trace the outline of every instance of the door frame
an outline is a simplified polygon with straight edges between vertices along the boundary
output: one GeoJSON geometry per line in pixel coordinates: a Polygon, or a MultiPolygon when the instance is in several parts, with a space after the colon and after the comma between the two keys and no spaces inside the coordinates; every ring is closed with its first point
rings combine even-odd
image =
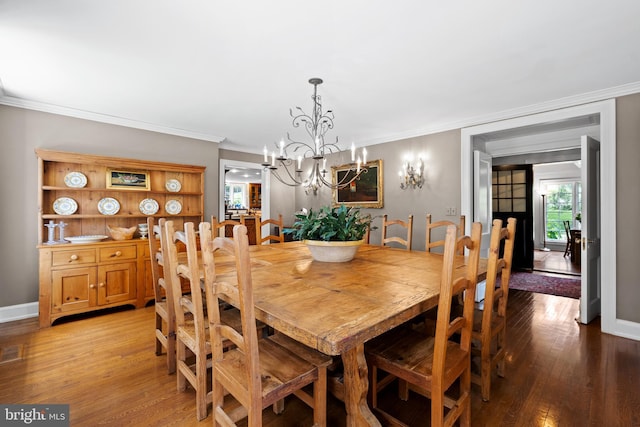
{"type": "Polygon", "coordinates": [[[461,213],[472,218],[473,196],[473,160],[474,136],[496,131],[516,128],[596,114],[600,116],[601,168],[601,212],[602,236],[601,293],[602,297],[601,316],[601,328],[603,332],[621,336],[640,336],[640,331],[637,327],[617,319],[616,308],[616,144],[616,118],[615,99],[602,101],[509,119],[461,129],[461,213]]]}
{"type": "Polygon", "coordinates": [[[219,159],[219,193],[218,218],[225,218],[225,170],[233,168],[235,166],[261,170],[262,197],[261,216],[263,218],[270,218],[270,173],[268,173],[260,163],[254,163],[225,159],[219,159]]]}

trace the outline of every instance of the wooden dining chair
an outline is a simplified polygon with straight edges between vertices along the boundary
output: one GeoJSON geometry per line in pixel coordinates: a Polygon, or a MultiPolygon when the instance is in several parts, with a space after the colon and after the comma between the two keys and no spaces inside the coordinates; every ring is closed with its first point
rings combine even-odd
{"type": "Polygon", "coordinates": [[[473,223],[470,235],[457,239],[456,226],[448,226],[446,233],[435,336],[427,336],[408,327],[398,327],[375,339],[365,345],[366,360],[369,367],[369,397],[371,405],[387,422],[398,423],[392,415],[378,407],[378,392],[396,378],[400,379],[400,397],[406,401],[410,389],[431,399],[431,426],[453,425],[459,419],[461,426],[469,426],[471,410],[470,395],[471,381],[470,362],[474,296],[477,279],[481,236],[481,223],[473,223]],[[456,252],[463,245],[469,249],[465,275],[454,280],[456,252]],[[452,296],[464,293],[464,310],[461,316],[450,317],[452,296]],[[387,372],[387,376],[379,379],[379,371],[387,372]],[[449,339],[459,333],[459,339],[449,339]],[[450,387],[457,381],[458,387],[450,387]]]}
{"type": "Polygon", "coordinates": [[[176,369],[175,320],[175,313],[173,305],[173,296],[168,290],[160,262],[162,255],[162,246],[161,244],[165,219],[161,218],[156,225],[154,218],[150,216],[147,220],[149,232],[148,240],[150,253],[150,267],[152,279],[154,295],[155,315],[155,334],[156,340],[155,351],[156,355],[161,355],[165,350],[167,357],[167,369],[169,374],[174,373],[176,369]]]}
{"type": "Polygon", "coordinates": [[[260,338],[256,332],[256,323],[249,247],[246,226],[234,226],[233,239],[220,237],[212,238],[208,223],[200,223],[200,230],[207,305],[208,309],[210,338],[213,352],[212,357],[213,417],[215,425],[234,426],[237,421],[246,417],[248,426],[262,426],[262,409],[282,401],[286,396],[294,394],[314,410],[314,426],[326,426],[326,366],[331,362],[331,358],[292,340],[280,333],[260,338]],[[220,255],[219,251],[235,256],[236,280],[220,280],[216,275],[215,257],[220,255]],[[242,322],[241,332],[237,332],[222,322],[220,308],[222,301],[233,304],[240,309],[242,322]],[[224,394],[226,390],[240,403],[240,407],[224,406],[224,394]],[[232,340],[236,347],[224,353],[222,339],[232,340]],[[312,384],[312,395],[302,388],[312,384]]]}
{"type": "Polygon", "coordinates": [[[516,229],[516,218],[508,218],[506,227],[502,227],[503,221],[498,219],[493,221],[489,251],[487,270],[485,297],[482,309],[476,308],[474,315],[474,323],[472,337],[474,355],[479,354],[481,362],[479,374],[472,371],[472,382],[480,385],[482,398],[485,402],[490,399],[491,378],[493,369],[497,368],[497,375],[504,378],[505,360],[506,313],[516,229]],[[503,255],[500,257],[501,247],[503,255]]]}
{"type": "Polygon", "coordinates": [[[227,235],[227,227],[232,227],[236,225],[240,225],[241,221],[231,220],[218,221],[216,216],[211,216],[211,223],[212,233],[216,236],[221,236],[223,237],[227,235]]]}
{"type": "MultiPolygon", "coordinates": [[[[207,369],[210,365],[211,345],[209,341],[208,322],[205,316],[203,297],[203,291],[200,284],[199,257],[198,245],[193,223],[189,222],[184,224],[184,231],[176,231],[172,221],[166,221],[163,245],[164,251],[165,280],[168,284],[169,290],[173,295],[176,323],[176,359],[177,389],[184,392],[188,383],[196,392],[196,414],[198,421],[207,417],[207,406],[211,401],[211,392],[207,386],[207,369]],[[186,245],[187,263],[179,263],[177,242],[186,245]],[[190,283],[191,294],[183,295],[180,278],[186,279],[190,283]]],[[[223,321],[233,328],[240,329],[240,319],[238,310],[224,310],[223,321]]],[[[225,348],[229,347],[232,343],[226,342],[225,348]]]]}
{"type": "Polygon", "coordinates": [[[271,219],[261,220],[261,216],[257,213],[255,222],[256,236],[256,240],[257,244],[272,243],[284,243],[283,222],[283,218],[282,214],[279,214],[278,219],[271,219]],[[268,226],[270,231],[266,236],[262,236],[262,227],[268,226]],[[277,234],[272,234],[271,226],[277,227],[277,234]]]}
{"type": "Polygon", "coordinates": [[[571,256],[572,245],[571,236],[571,228],[570,221],[568,220],[564,220],[563,223],[564,228],[566,236],[567,243],[565,248],[564,257],[571,256]]]}
{"type": "Polygon", "coordinates": [[[431,253],[433,248],[444,247],[444,239],[434,241],[433,231],[441,229],[443,230],[450,225],[456,225],[458,228],[458,236],[464,235],[465,231],[465,216],[463,215],[460,216],[458,224],[448,220],[444,220],[433,222],[431,214],[426,214],[426,250],[431,253]]]}
{"type": "Polygon", "coordinates": [[[386,246],[390,243],[396,243],[404,246],[407,250],[411,251],[412,237],[413,215],[410,214],[407,221],[397,219],[393,220],[389,220],[386,213],[383,217],[382,228],[382,238],[381,242],[382,246],[386,246]],[[406,234],[406,238],[395,236],[389,237],[389,228],[393,226],[395,228],[401,227],[405,229],[406,234]]]}

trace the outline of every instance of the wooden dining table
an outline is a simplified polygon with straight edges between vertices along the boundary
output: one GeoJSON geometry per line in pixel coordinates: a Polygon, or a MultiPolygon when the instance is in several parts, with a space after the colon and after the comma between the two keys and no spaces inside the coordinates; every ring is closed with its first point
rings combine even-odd
{"type": "MultiPolygon", "coordinates": [[[[326,263],[314,261],[305,245],[301,241],[251,247],[252,272],[256,318],[277,330],[306,345],[328,355],[341,356],[344,370],[344,396],[348,426],[379,426],[379,422],[367,405],[368,380],[364,348],[366,342],[436,306],[438,302],[442,259],[441,255],[427,252],[409,251],[373,245],[362,245],[353,260],[345,263],[326,263]]],[[[465,272],[466,258],[460,255],[456,261],[455,274],[461,277],[465,272]]],[[[216,269],[222,273],[229,261],[222,258],[216,259],[216,269]]],[[[479,281],[486,275],[486,260],[480,260],[479,281]]]]}

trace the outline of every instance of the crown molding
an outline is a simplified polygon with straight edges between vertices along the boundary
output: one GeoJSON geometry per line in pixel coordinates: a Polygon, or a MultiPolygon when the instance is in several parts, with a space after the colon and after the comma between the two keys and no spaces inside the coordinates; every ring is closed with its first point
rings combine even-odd
{"type": "MultiPolygon", "coordinates": [[[[640,92],[640,81],[610,88],[594,91],[498,112],[445,123],[438,123],[425,127],[405,132],[390,134],[381,137],[359,142],[359,146],[380,144],[442,132],[505,120],[604,100],[632,94],[640,92]]],[[[225,137],[200,133],[187,130],[167,127],[128,119],[26,100],[5,95],[0,81],[0,104],[101,122],[173,135],[220,143],[225,142],[225,137]]],[[[259,154],[259,148],[254,151],[246,147],[227,143],[223,148],[259,154]]]]}
{"type": "Polygon", "coordinates": [[[225,137],[200,133],[187,130],[174,128],[113,116],[64,107],[50,104],[37,102],[4,95],[4,92],[0,86],[0,104],[27,109],[94,121],[150,131],[166,134],[208,141],[218,143],[224,142],[225,137]]]}
{"type": "Polygon", "coordinates": [[[605,89],[594,91],[530,105],[474,117],[466,118],[458,121],[436,124],[426,127],[402,133],[395,134],[373,139],[368,141],[360,145],[371,145],[384,143],[458,129],[501,121],[534,114],[581,105],[633,94],[640,92],[640,81],[605,89]]]}

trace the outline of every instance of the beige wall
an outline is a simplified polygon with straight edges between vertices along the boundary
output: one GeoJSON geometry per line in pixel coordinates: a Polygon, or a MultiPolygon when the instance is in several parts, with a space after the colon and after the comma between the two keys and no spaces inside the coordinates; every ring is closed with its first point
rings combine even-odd
{"type": "Polygon", "coordinates": [[[616,101],[617,125],[616,129],[617,149],[616,157],[617,165],[617,192],[616,196],[617,202],[616,216],[617,230],[616,236],[617,240],[617,288],[616,301],[618,318],[640,324],[640,279],[635,267],[638,260],[638,252],[636,248],[636,242],[640,233],[640,222],[638,218],[640,209],[640,93],[619,98],[616,101]]]}
{"type": "MultiPolygon", "coordinates": [[[[270,217],[277,218],[278,214],[283,214],[283,221],[285,226],[290,226],[295,219],[294,215],[295,209],[295,194],[293,188],[281,183],[276,179],[271,176],[270,181],[269,195],[270,199],[270,217]]],[[[263,160],[262,155],[252,154],[223,149],[219,150],[219,159],[234,160],[250,163],[261,164],[263,160]]]]}
{"type": "Polygon", "coordinates": [[[0,105],[0,168],[2,175],[0,182],[0,192],[3,202],[0,211],[0,234],[2,238],[0,258],[0,307],[38,301],[37,210],[37,162],[34,149],[38,148],[179,163],[206,166],[205,179],[205,215],[210,215],[217,207],[218,157],[218,147],[216,143],[180,137],[12,107],[0,105]]]}
{"type": "MultiPolygon", "coordinates": [[[[37,212],[36,200],[37,186],[35,147],[208,166],[207,167],[205,189],[205,213],[207,217],[217,211],[219,147],[214,143],[162,134],[0,105],[0,137],[2,177],[0,191],[4,204],[0,212],[0,231],[2,238],[0,257],[0,307],[38,301],[36,236],[37,212]]],[[[375,216],[386,213],[391,217],[406,217],[414,213],[414,249],[424,249],[424,217],[428,211],[438,218],[444,218],[447,207],[460,208],[460,131],[456,130],[367,147],[370,159],[384,159],[384,209],[366,209],[375,216]],[[405,153],[425,154],[426,185],[420,190],[400,190],[398,174],[405,153]]],[[[617,99],[617,225],[617,318],[640,323],[640,292],[635,265],[635,240],[640,233],[640,225],[636,218],[640,210],[640,197],[637,184],[640,180],[640,93],[617,99]]],[[[286,216],[303,207],[317,207],[331,203],[331,193],[325,189],[316,197],[305,196],[301,189],[294,190],[272,181],[272,211],[286,216]]],[[[228,159],[260,162],[260,156],[221,150],[228,159]]],[[[380,229],[372,233],[372,244],[380,241],[380,229]]],[[[379,226],[381,221],[378,217],[373,224],[379,226]]]]}
{"type": "MultiPolygon", "coordinates": [[[[460,130],[456,130],[396,141],[367,147],[369,160],[383,159],[383,187],[384,207],[380,209],[364,209],[363,211],[379,217],[373,220],[378,229],[371,232],[371,243],[379,243],[381,239],[381,216],[387,214],[389,218],[407,219],[411,213],[414,217],[413,241],[412,248],[418,250],[425,250],[426,214],[431,213],[435,219],[453,219],[456,223],[458,216],[445,217],[446,207],[454,207],[459,214],[460,210],[461,190],[460,157],[460,130]],[[401,189],[398,173],[406,156],[411,154],[415,157],[422,154],[424,163],[425,185],[420,189],[401,189]]],[[[330,204],[332,196],[330,189],[322,188],[317,198],[305,196],[303,191],[298,189],[296,196],[296,209],[307,208],[317,209],[321,206],[330,204]]]]}

